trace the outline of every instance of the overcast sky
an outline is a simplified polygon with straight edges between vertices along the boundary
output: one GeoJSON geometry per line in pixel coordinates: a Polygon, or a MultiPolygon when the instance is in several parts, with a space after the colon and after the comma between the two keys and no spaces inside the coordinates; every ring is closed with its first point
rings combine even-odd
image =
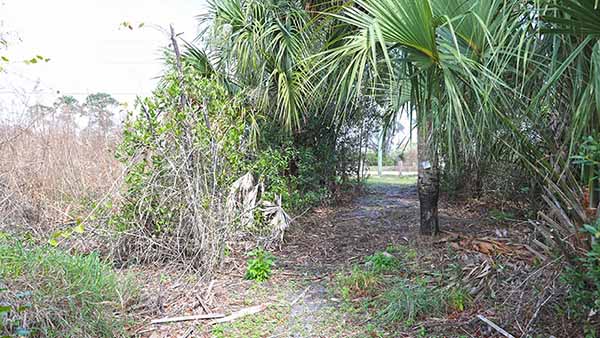
{"type": "Polygon", "coordinates": [[[206,0],[32,0],[0,0],[0,30],[13,32],[12,43],[7,50],[0,53],[7,56],[11,61],[5,74],[0,74],[0,97],[6,110],[6,102],[14,99],[15,91],[30,93],[38,82],[43,95],[31,95],[30,100],[49,104],[56,97],[56,91],[82,99],[86,94],[99,91],[110,93],[119,100],[131,103],[136,95],[149,95],[156,82],[155,78],[161,72],[160,48],[168,44],[168,36],[155,27],[167,28],[172,22],[177,32],[184,33],[185,40],[192,40],[198,32],[196,16],[206,11],[206,0]],[[49,63],[25,65],[21,61],[39,54],[50,59],[49,63]],[[131,22],[135,30],[125,29],[119,25],[124,21],[131,22]],[[137,28],[138,23],[144,23],[143,28],[137,28]]]}

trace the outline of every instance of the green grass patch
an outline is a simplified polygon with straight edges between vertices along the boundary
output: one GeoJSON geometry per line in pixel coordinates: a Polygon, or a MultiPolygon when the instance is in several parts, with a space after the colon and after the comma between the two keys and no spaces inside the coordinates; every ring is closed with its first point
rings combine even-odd
{"type": "Polygon", "coordinates": [[[237,337],[259,338],[273,335],[278,327],[286,323],[286,319],[290,310],[290,307],[275,306],[271,305],[264,311],[256,315],[244,317],[234,322],[214,325],[211,330],[212,336],[216,338],[237,337]]]}
{"type": "MultiPolygon", "coordinates": [[[[362,328],[372,336],[377,336],[377,332],[387,332],[399,328],[416,328],[419,321],[431,317],[439,317],[455,312],[465,311],[471,304],[473,300],[466,290],[458,286],[449,286],[445,284],[448,278],[435,278],[429,276],[436,275],[435,271],[428,271],[429,266],[422,266],[419,259],[420,255],[413,248],[403,245],[390,245],[383,251],[378,251],[371,255],[365,257],[365,264],[361,266],[354,265],[350,271],[338,273],[334,280],[332,292],[344,301],[341,308],[347,315],[359,322],[364,321],[365,317],[372,318],[368,327],[362,328]]],[[[447,274],[454,275],[451,270],[447,274]]],[[[445,269],[442,274],[446,276],[445,269]]]]}
{"type": "Polygon", "coordinates": [[[14,239],[0,240],[0,296],[3,313],[0,313],[0,332],[7,335],[57,337],[112,337],[125,335],[123,327],[125,321],[124,308],[133,298],[137,291],[129,278],[121,278],[112,270],[111,266],[100,259],[97,254],[83,255],[73,254],[48,246],[35,246],[22,243],[14,239]]]}
{"type": "Polygon", "coordinates": [[[371,175],[366,181],[367,186],[380,185],[390,185],[407,186],[416,185],[417,181],[417,176],[406,176],[388,175],[384,175],[380,177],[376,175],[371,175]]]}
{"type": "Polygon", "coordinates": [[[383,308],[379,314],[380,318],[386,323],[395,323],[400,322],[410,326],[414,324],[416,320],[428,316],[434,316],[443,313],[446,308],[446,300],[443,292],[428,285],[427,281],[419,279],[413,281],[406,279],[398,279],[391,286],[389,290],[385,291],[383,298],[383,308]]]}
{"type": "Polygon", "coordinates": [[[381,276],[373,270],[365,270],[355,265],[350,272],[343,273],[338,273],[335,277],[336,292],[341,296],[344,301],[349,301],[353,298],[372,294],[377,286],[381,283],[381,276]]]}
{"type": "Polygon", "coordinates": [[[254,306],[260,304],[269,304],[265,310],[251,316],[247,316],[231,322],[214,325],[211,329],[211,336],[217,338],[241,337],[256,338],[276,335],[278,330],[288,322],[291,306],[288,300],[289,294],[294,294],[299,292],[294,284],[286,282],[282,283],[272,283],[267,281],[263,283],[253,283],[245,288],[245,291],[237,295],[234,301],[244,307],[254,306]]]}

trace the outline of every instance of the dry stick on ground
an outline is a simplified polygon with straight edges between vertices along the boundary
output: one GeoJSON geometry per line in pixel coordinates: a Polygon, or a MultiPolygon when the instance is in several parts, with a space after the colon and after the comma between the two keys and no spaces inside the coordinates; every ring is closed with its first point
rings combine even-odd
{"type": "Polygon", "coordinates": [[[245,316],[252,315],[262,311],[266,309],[266,304],[261,304],[263,305],[259,305],[251,307],[245,308],[236,312],[235,312],[228,316],[223,318],[217,319],[209,323],[209,325],[212,325],[221,323],[230,322],[245,316]]]}
{"type": "Polygon", "coordinates": [[[485,317],[486,316],[481,315],[477,315],[477,319],[478,318],[494,329],[499,333],[508,338],[515,338],[515,337],[500,327],[496,324],[485,317]]]}
{"type": "Polygon", "coordinates": [[[210,301],[211,292],[215,282],[213,279],[209,284],[209,285],[206,291],[205,292],[204,297],[204,301],[208,302],[210,306],[211,302],[210,301]]]}
{"type": "Polygon", "coordinates": [[[186,338],[190,337],[193,333],[194,331],[194,327],[189,328],[182,336],[178,337],[180,338],[186,338]]]}
{"type": "Polygon", "coordinates": [[[214,314],[193,315],[187,316],[175,317],[156,319],[151,321],[151,324],[162,324],[167,323],[187,321],[196,320],[200,320],[224,318],[225,316],[224,314],[216,313],[212,313],[214,314]]]}
{"type": "Polygon", "coordinates": [[[213,312],[209,310],[209,309],[204,303],[203,301],[199,296],[195,295],[196,301],[197,299],[197,305],[196,303],[193,307],[194,309],[198,307],[199,306],[201,306],[205,313],[209,314],[213,312]]]}
{"type": "Polygon", "coordinates": [[[290,303],[291,306],[295,305],[298,301],[304,297],[311,286],[309,285],[299,296],[290,303]]]}

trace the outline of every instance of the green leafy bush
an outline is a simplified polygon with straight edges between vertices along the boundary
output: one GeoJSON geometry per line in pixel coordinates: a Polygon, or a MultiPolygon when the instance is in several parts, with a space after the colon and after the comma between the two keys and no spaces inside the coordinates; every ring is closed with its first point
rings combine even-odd
{"type": "Polygon", "coordinates": [[[21,243],[15,239],[1,239],[0,247],[0,333],[22,336],[63,337],[113,337],[125,334],[123,327],[125,316],[118,313],[124,313],[124,307],[135,297],[136,289],[128,278],[121,278],[95,254],[85,255],[74,255],[50,246],[35,246],[21,243]]]}
{"type": "MultiPolygon", "coordinates": [[[[167,73],[151,97],[139,101],[138,106],[140,113],[136,115],[131,114],[125,124],[123,140],[118,152],[119,159],[127,165],[122,203],[117,214],[110,220],[116,230],[124,230],[117,245],[116,256],[125,263],[164,262],[189,264],[204,274],[213,272],[220,264],[226,242],[234,232],[261,230],[260,226],[255,229],[242,229],[238,228],[240,217],[236,205],[235,196],[230,199],[230,193],[234,182],[250,171],[262,181],[265,194],[279,194],[283,184],[279,184],[287,160],[284,155],[277,151],[260,153],[256,147],[251,112],[245,109],[241,98],[230,94],[223,84],[196,71],[192,66],[185,69],[184,89],[175,72],[167,73]],[[181,105],[181,94],[185,96],[187,104],[181,105]]],[[[259,225],[269,226],[268,220],[259,225]]]]}
{"type": "Polygon", "coordinates": [[[386,251],[387,252],[377,252],[374,254],[365,258],[367,264],[370,265],[371,270],[377,273],[392,270],[398,267],[400,262],[397,258],[390,253],[386,251]]]}
{"type": "Polygon", "coordinates": [[[600,219],[598,219],[595,225],[584,225],[584,231],[592,236],[593,240],[591,248],[584,257],[579,259],[579,266],[568,268],[563,277],[563,281],[570,287],[568,294],[568,311],[577,318],[586,318],[591,311],[597,311],[600,307],[600,243],[597,241],[600,240],[600,219]]]}
{"type": "Polygon", "coordinates": [[[252,251],[248,253],[248,257],[250,257],[247,264],[247,270],[245,275],[245,279],[254,280],[258,282],[262,282],[268,280],[272,273],[272,268],[275,262],[275,257],[271,254],[264,250],[259,248],[252,251]]]}
{"type": "Polygon", "coordinates": [[[152,96],[138,102],[138,114],[131,113],[124,126],[123,140],[118,151],[118,157],[127,167],[122,202],[111,223],[117,231],[128,230],[121,238],[115,251],[122,262],[160,262],[175,257],[205,272],[213,271],[218,266],[225,242],[232,233],[239,231],[258,236],[268,235],[274,226],[258,207],[252,209],[256,220],[251,227],[238,228],[239,215],[235,214],[229,197],[234,182],[249,172],[260,184],[261,188],[256,198],[263,201],[280,201],[284,210],[293,212],[315,204],[325,198],[327,189],[322,189],[318,171],[314,168],[319,163],[311,149],[295,145],[291,134],[284,133],[265,117],[254,112],[246,106],[243,98],[230,93],[222,83],[199,72],[193,67],[186,67],[183,90],[176,72],[168,72],[152,96]],[[181,105],[180,96],[185,93],[187,105],[181,105]],[[143,240],[154,236],[152,241],[143,240]]]}

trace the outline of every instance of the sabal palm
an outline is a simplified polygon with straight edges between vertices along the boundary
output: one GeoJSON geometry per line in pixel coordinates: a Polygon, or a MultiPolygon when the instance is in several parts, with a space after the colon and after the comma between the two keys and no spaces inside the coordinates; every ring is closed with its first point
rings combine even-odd
{"type": "MultiPolygon", "coordinates": [[[[439,189],[439,144],[445,144],[451,158],[455,148],[453,144],[458,138],[464,145],[484,122],[480,113],[485,110],[494,111],[489,106],[496,98],[492,88],[503,86],[498,76],[493,74],[487,58],[496,60],[499,54],[491,28],[503,28],[504,35],[515,21],[514,15],[509,11],[501,12],[509,4],[505,1],[413,0],[357,0],[332,15],[343,24],[352,27],[351,33],[341,37],[335,46],[317,56],[316,75],[335,79],[336,87],[334,100],[339,103],[350,101],[365,91],[390,99],[402,97],[391,92],[402,87],[409,88],[408,112],[415,112],[418,130],[419,174],[418,186],[421,209],[421,232],[427,235],[438,232],[437,204],[439,189]]],[[[500,66],[495,71],[503,71],[500,66]]]]}
{"type": "Polygon", "coordinates": [[[309,104],[308,99],[311,94],[309,83],[305,81],[302,61],[310,55],[314,45],[311,37],[314,33],[309,23],[310,17],[300,1],[263,0],[216,0],[210,2],[210,13],[203,19],[210,23],[209,45],[211,50],[209,57],[217,72],[222,75],[239,89],[245,91],[255,105],[265,111],[274,112],[288,130],[300,127],[303,114],[309,104]]]}

